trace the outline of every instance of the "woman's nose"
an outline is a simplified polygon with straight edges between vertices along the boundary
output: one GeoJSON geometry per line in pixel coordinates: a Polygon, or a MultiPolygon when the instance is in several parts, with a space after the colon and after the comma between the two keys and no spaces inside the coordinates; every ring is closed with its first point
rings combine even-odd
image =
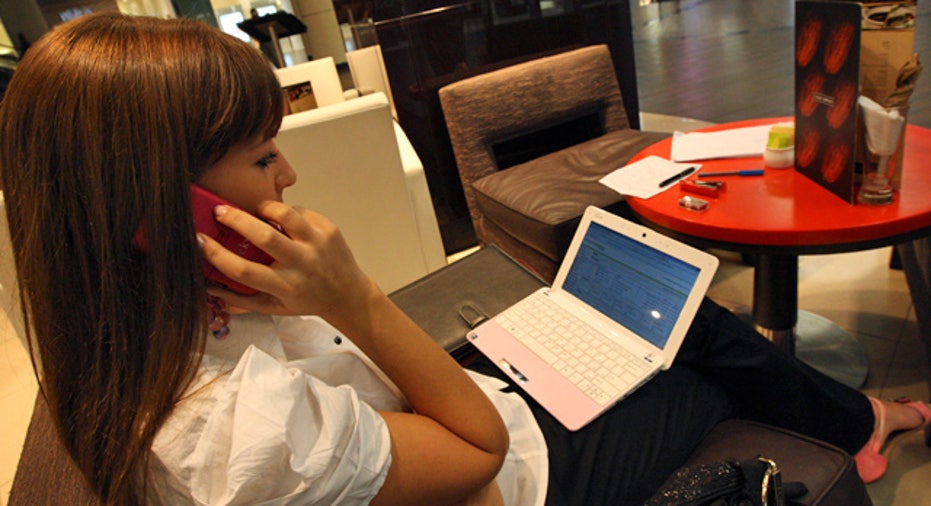
{"type": "Polygon", "coordinates": [[[276,177],[276,184],[279,188],[279,191],[291,186],[295,183],[297,178],[296,173],[293,168],[284,156],[279,151],[279,171],[276,177]]]}

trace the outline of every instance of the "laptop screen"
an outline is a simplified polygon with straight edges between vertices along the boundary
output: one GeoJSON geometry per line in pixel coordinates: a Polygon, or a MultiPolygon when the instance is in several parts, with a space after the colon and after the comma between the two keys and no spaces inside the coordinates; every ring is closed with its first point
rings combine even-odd
{"type": "Polygon", "coordinates": [[[700,269],[668,254],[613,231],[597,223],[591,223],[563,284],[563,289],[659,348],[663,349],[698,276],[700,269]]]}

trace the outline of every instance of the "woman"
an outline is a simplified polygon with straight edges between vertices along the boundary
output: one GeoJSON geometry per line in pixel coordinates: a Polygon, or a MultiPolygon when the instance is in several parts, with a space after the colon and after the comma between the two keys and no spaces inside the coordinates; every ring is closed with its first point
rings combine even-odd
{"type": "MultiPolygon", "coordinates": [[[[258,51],[197,22],[126,17],[110,13],[89,15],[57,28],[34,45],[19,67],[0,109],[0,165],[18,274],[40,384],[66,446],[98,496],[107,503],[226,504],[284,503],[463,504],[611,504],[640,502],[655,489],[717,421],[740,414],[776,423],[832,442],[857,455],[864,468],[880,475],[885,463],[878,451],[890,431],[919,427],[931,414],[924,404],[873,403],[782,354],[709,300],[704,304],[675,366],[581,431],[571,433],[505,383],[485,375],[464,372],[359,269],[338,230],[324,216],[282,204],[282,191],[294,182],[295,173],[273,145],[282,112],[281,92],[272,72],[258,51]],[[194,229],[189,185],[196,184],[236,205],[215,207],[216,220],[236,230],[275,259],[270,265],[248,262],[194,229]],[[235,281],[259,290],[247,296],[207,284],[201,274],[202,257],[235,281]],[[253,312],[228,317],[223,303],[253,312]]],[[[497,369],[481,359],[473,367],[498,376],[497,369]]]]}

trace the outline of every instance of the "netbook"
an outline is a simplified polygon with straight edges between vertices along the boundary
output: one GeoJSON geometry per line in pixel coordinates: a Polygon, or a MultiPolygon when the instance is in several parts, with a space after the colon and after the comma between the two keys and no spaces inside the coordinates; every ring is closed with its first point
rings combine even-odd
{"type": "Polygon", "coordinates": [[[570,430],[578,430],[661,371],[670,367],[717,269],[718,261],[716,257],[595,207],[589,207],[583,216],[552,286],[538,290],[468,333],[468,340],[570,430]]]}

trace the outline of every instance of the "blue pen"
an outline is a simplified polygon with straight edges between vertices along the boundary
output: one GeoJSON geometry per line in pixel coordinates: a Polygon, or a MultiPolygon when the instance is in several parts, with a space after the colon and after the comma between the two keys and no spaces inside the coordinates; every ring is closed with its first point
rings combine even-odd
{"type": "Polygon", "coordinates": [[[706,177],[729,176],[733,175],[740,176],[757,176],[765,174],[763,169],[753,169],[751,170],[741,170],[737,171],[721,172],[699,173],[697,176],[701,178],[706,177]]]}

